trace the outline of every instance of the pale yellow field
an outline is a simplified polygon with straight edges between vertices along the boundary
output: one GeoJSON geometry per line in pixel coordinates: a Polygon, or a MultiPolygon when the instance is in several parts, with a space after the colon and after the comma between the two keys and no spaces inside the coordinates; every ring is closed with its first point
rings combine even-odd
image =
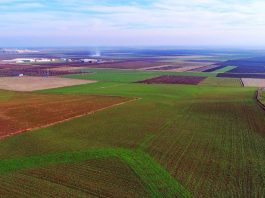
{"type": "Polygon", "coordinates": [[[246,78],[242,78],[242,81],[245,87],[265,87],[265,79],[258,79],[246,78]]]}
{"type": "Polygon", "coordinates": [[[97,81],[87,80],[72,79],[57,77],[36,77],[24,76],[22,77],[1,77],[0,80],[0,89],[6,90],[19,91],[33,91],[46,89],[62,87],[69,86],[84,84],[93,83],[97,81]]]}

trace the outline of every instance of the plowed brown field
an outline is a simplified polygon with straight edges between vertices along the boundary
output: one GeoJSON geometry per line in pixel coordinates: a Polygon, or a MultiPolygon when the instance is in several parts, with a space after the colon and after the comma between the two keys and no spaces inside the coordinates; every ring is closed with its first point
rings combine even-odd
{"type": "Polygon", "coordinates": [[[21,93],[4,91],[0,91],[1,98],[0,99],[0,139],[18,133],[31,129],[45,126],[66,120],[75,117],[87,114],[104,108],[128,101],[128,98],[116,97],[94,96],[82,96],[60,95],[43,94],[29,93],[21,93]]]}

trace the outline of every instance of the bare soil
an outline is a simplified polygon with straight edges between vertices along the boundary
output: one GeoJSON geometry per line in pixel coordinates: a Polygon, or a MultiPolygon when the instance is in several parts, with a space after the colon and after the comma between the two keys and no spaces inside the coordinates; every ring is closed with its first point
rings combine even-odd
{"type": "Polygon", "coordinates": [[[57,95],[49,94],[43,94],[14,92],[11,96],[4,91],[0,91],[0,94],[9,96],[8,99],[0,101],[0,139],[16,134],[20,133],[36,128],[47,126],[81,116],[116,105],[121,104],[129,100],[128,98],[118,97],[94,96],[79,96],[65,95],[55,94],[57,95]]]}
{"type": "Polygon", "coordinates": [[[87,80],[72,79],[57,77],[36,77],[24,76],[22,77],[1,77],[0,80],[0,89],[16,91],[33,91],[46,89],[62,87],[69,86],[84,84],[93,83],[97,81],[87,80]]]}
{"type": "Polygon", "coordinates": [[[265,87],[265,79],[258,79],[246,78],[242,78],[242,81],[245,87],[265,87]]]}

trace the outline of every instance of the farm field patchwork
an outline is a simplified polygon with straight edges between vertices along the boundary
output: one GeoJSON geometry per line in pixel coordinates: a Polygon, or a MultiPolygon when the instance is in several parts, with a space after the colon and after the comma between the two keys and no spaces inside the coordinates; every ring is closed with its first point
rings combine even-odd
{"type": "Polygon", "coordinates": [[[179,63],[174,63],[174,65],[166,64],[161,66],[157,66],[153,67],[143,68],[143,70],[155,70],[165,71],[178,72],[185,72],[194,70],[198,70],[202,69],[206,67],[208,67],[209,66],[205,63],[200,62],[200,63],[193,62],[189,63],[185,62],[177,62],[179,63]]]}
{"type": "MultiPolygon", "coordinates": [[[[142,58],[138,60],[122,60],[104,63],[96,64],[87,64],[85,63],[79,64],[82,67],[92,68],[111,69],[109,68],[116,69],[135,69],[146,70],[154,68],[154,69],[157,68],[165,66],[180,67],[201,67],[210,65],[216,63],[212,61],[203,61],[179,60],[173,61],[169,59],[162,59],[155,57],[157,58],[142,58]]],[[[76,63],[70,63],[69,66],[77,66],[79,65],[76,63]]],[[[171,70],[171,68],[165,68],[165,70],[171,70]]]]}
{"type": "Polygon", "coordinates": [[[243,74],[241,73],[248,74],[254,73],[252,74],[259,73],[264,74],[265,72],[265,66],[264,68],[265,62],[265,57],[263,56],[258,56],[260,57],[245,58],[243,59],[229,60],[219,64],[223,65],[234,65],[238,66],[238,67],[231,70],[230,72],[232,73],[236,73],[243,74]]]}
{"type": "Polygon", "coordinates": [[[70,79],[66,78],[54,77],[38,77],[28,76],[25,76],[21,77],[0,77],[0,89],[16,91],[34,91],[44,89],[56,88],[60,87],[76,85],[83,84],[94,83],[97,81],[88,80],[70,79]]]}
{"type": "Polygon", "coordinates": [[[169,71],[180,72],[185,72],[194,71],[195,70],[204,68],[206,66],[184,66],[186,67],[181,67],[174,69],[174,68],[169,71]]]}
{"type": "Polygon", "coordinates": [[[124,60],[111,62],[98,64],[87,64],[86,67],[95,68],[103,68],[124,69],[139,69],[151,67],[156,66],[161,66],[166,64],[162,62],[158,62],[156,59],[152,59],[146,58],[147,59],[139,60],[124,60]]]}
{"type": "Polygon", "coordinates": [[[236,78],[223,78],[213,77],[209,77],[207,78],[200,83],[200,85],[211,86],[230,87],[241,87],[243,86],[240,79],[236,78]]]}
{"type": "MultiPolygon", "coordinates": [[[[108,82],[100,82],[96,83],[41,91],[39,92],[49,94],[88,94],[115,95],[127,97],[138,97],[142,99],[93,114],[45,128],[36,130],[32,133],[23,133],[0,141],[0,156],[2,160],[1,171],[6,167],[13,167],[3,165],[9,160],[14,161],[32,156],[44,156],[58,152],[87,151],[95,149],[104,149],[113,148],[117,151],[122,148],[134,151],[138,149],[147,154],[170,174],[175,180],[196,197],[262,197],[265,192],[263,187],[265,182],[264,170],[265,141],[264,112],[256,103],[253,97],[255,89],[251,88],[195,86],[189,85],[150,85],[134,83],[108,82]],[[16,149],[18,142],[20,150],[16,149]]],[[[157,181],[161,181],[162,175],[157,175],[157,181]]],[[[146,186],[147,191],[153,188],[146,186]]],[[[115,174],[119,174],[118,169],[115,174]]]]}
{"type": "Polygon", "coordinates": [[[130,100],[128,98],[116,97],[88,96],[72,96],[44,94],[38,94],[18,92],[4,91],[0,91],[0,130],[0,139],[7,137],[11,135],[29,130],[33,128],[45,126],[51,124],[65,120],[73,117],[82,115],[104,108],[120,103],[130,100]]]}
{"type": "Polygon", "coordinates": [[[185,76],[196,76],[209,77],[207,76],[213,77],[217,75],[213,73],[193,72],[176,72],[156,71],[148,71],[128,70],[124,70],[104,69],[89,69],[86,71],[90,72],[88,74],[84,73],[85,74],[67,75],[63,77],[78,79],[92,80],[108,82],[120,82],[125,83],[134,82],[147,79],[149,78],[156,77],[163,75],[185,76]]]}
{"type": "Polygon", "coordinates": [[[198,84],[205,79],[205,77],[193,76],[178,76],[166,75],[162,75],[164,76],[154,77],[156,78],[147,79],[142,81],[138,81],[138,83],[153,84],[185,84],[196,85],[198,84]]]}

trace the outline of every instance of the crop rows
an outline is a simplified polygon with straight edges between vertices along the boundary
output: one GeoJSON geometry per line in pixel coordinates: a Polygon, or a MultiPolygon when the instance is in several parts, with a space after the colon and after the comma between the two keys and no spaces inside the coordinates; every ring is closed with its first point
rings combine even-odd
{"type": "Polygon", "coordinates": [[[79,162],[64,164],[51,165],[43,167],[20,170],[13,173],[0,176],[0,196],[12,197],[16,191],[18,196],[26,196],[51,197],[55,196],[58,197],[100,197],[110,197],[114,195],[118,197],[121,197],[125,195],[129,197],[149,197],[143,184],[130,168],[120,160],[116,158],[102,158],[100,159],[88,160],[83,162],[79,162]]]}
{"type": "MultiPolygon", "coordinates": [[[[117,95],[143,98],[140,100],[110,109],[44,129],[37,130],[32,133],[27,133],[3,140],[0,144],[0,159],[6,159],[51,153],[68,152],[75,150],[82,151],[88,151],[95,148],[125,148],[135,152],[139,147],[145,151],[136,159],[137,163],[131,163],[132,157],[127,160],[127,164],[139,165],[146,169],[137,169],[138,165],[133,168],[142,174],[141,181],[151,185],[146,189],[153,189],[159,181],[174,181],[170,179],[160,179],[168,177],[168,173],[180,184],[196,197],[261,197],[265,194],[264,190],[265,180],[265,162],[264,158],[265,152],[265,140],[264,111],[258,107],[253,97],[255,89],[249,88],[196,86],[150,85],[135,83],[100,82],[100,83],[42,91],[44,93],[93,94],[117,95]],[[151,156],[150,160],[157,162],[169,173],[161,171],[148,172],[150,168],[146,165],[140,164],[145,161],[153,167],[152,163],[144,157],[147,152],[151,156]],[[145,173],[153,176],[145,179],[145,173]],[[16,149],[19,141],[20,150],[16,149]],[[163,176],[156,176],[163,172],[163,176]]],[[[166,182],[162,182],[161,189],[173,189],[164,187],[166,182]]],[[[174,192],[169,190],[165,191],[174,192]]]]}
{"type": "MultiPolygon", "coordinates": [[[[146,86],[138,87],[137,84],[109,88],[108,90],[116,94],[136,94],[144,99],[138,102],[117,110],[117,114],[109,112],[109,117],[113,117],[112,124],[107,127],[110,131],[106,132],[113,135],[105,137],[101,136],[100,140],[107,142],[111,139],[115,139],[114,134],[118,133],[119,141],[113,141],[118,145],[133,147],[139,138],[145,134],[151,134],[155,136],[150,142],[146,150],[184,186],[196,196],[200,197],[261,197],[264,193],[264,188],[265,176],[264,172],[265,162],[262,156],[265,154],[264,146],[265,142],[263,135],[265,131],[264,124],[264,113],[257,105],[253,99],[254,89],[228,88],[230,87],[221,88],[198,86],[165,86],[161,85],[151,86],[146,90],[146,86]],[[118,124],[119,115],[122,115],[123,125],[118,124]],[[124,126],[125,121],[130,124],[124,126]],[[123,131],[128,131],[126,136],[123,131]],[[259,184],[255,184],[258,179],[259,184]],[[116,131],[118,127],[120,132],[116,131]]],[[[58,92],[71,92],[68,88],[58,90],[58,92]]],[[[81,88],[77,92],[89,92],[89,89],[81,88]]],[[[104,93],[98,89],[94,89],[93,92],[104,93]]],[[[98,131],[104,130],[103,126],[98,131]]]]}
{"type": "MultiPolygon", "coordinates": [[[[81,152],[61,153],[41,156],[37,156],[10,160],[4,160],[0,161],[0,174],[4,177],[15,171],[22,169],[31,168],[28,172],[34,175],[34,178],[44,179],[60,185],[71,187],[73,189],[90,194],[102,196],[105,193],[98,192],[95,189],[87,191],[88,186],[87,182],[92,182],[90,185],[95,185],[99,183],[98,179],[103,180],[102,182],[106,182],[108,184],[100,184],[105,188],[111,186],[108,181],[104,181],[104,177],[98,173],[95,177],[96,182],[92,183],[94,179],[83,176],[82,167],[86,173],[89,170],[86,164],[81,164],[81,168],[79,163],[85,160],[90,160],[106,158],[119,158],[128,165],[139,178],[144,185],[150,197],[184,197],[186,198],[191,197],[191,194],[169,175],[167,171],[165,170],[158,164],[147,154],[140,150],[116,149],[99,149],[97,150],[92,150],[85,152],[81,152]],[[70,171],[65,174],[65,169],[68,169],[66,164],[64,169],[62,166],[62,174],[58,174],[59,169],[53,170],[57,173],[51,175],[45,171],[49,170],[49,168],[43,168],[35,170],[33,168],[40,166],[46,166],[54,163],[69,164],[74,163],[77,165],[70,165],[70,171]]],[[[140,182],[135,182],[136,187],[130,187],[129,184],[123,183],[126,176],[130,174],[130,168],[124,169],[123,167],[118,174],[118,180],[124,180],[119,182],[114,189],[117,193],[120,185],[121,185],[128,190],[125,194],[129,196],[131,188],[134,196],[135,196],[135,191],[138,191],[137,186],[142,187],[140,182]]],[[[117,175],[113,174],[118,170],[111,166],[117,166],[117,163],[105,165],[104,168],[110,169],[109,174],[116,180],[117,175]]],[[[0,187],[0,190],[7,191],[8,189],[0,187]]],[[[134,180],[131,175],[127,180],[132,179],[134,180]]],[[[27,194],[31,194],[28,191],[27,194]]]]}
{"type": "MultiPolygon", "coordinates": [[[[181,121],[177,119],[165,122],[160,129],[162,133],[155,139],[149,147],[149,152],[165,167],[185,186],[198,197],[231,197],[260,197],[265,193],[263,187],[265,181],[264,168],[261,164],[265,163],[261,153],[265,152],[261,145],[265,143],[264,138],[258,139],[259,135],[252,132],[254,126],[259,128],[260,132],[264,132],[264,126],[253,118],[257,109],[252,110],[250,106],[246,105],[242,101],[237,104],[224,102],[210,101],[207,105],[201,100],[190,102],[185,109],[185,115],[181,117],[181,121]],[[256,159],[260,161],[260,165],[254,163],[256,159]],[[240,116],[244,111],[247,116],[240,116]],[[258,179],[260,184],[256,185],[258,179]],[[256,143],[253,145],[249,142],[256,143]]],[[[254,117],[258,120],[264,120],[264,118],[258,118],[254,117]]],[[[181,108],[176,105],[176,109],[181,108]]]]}

